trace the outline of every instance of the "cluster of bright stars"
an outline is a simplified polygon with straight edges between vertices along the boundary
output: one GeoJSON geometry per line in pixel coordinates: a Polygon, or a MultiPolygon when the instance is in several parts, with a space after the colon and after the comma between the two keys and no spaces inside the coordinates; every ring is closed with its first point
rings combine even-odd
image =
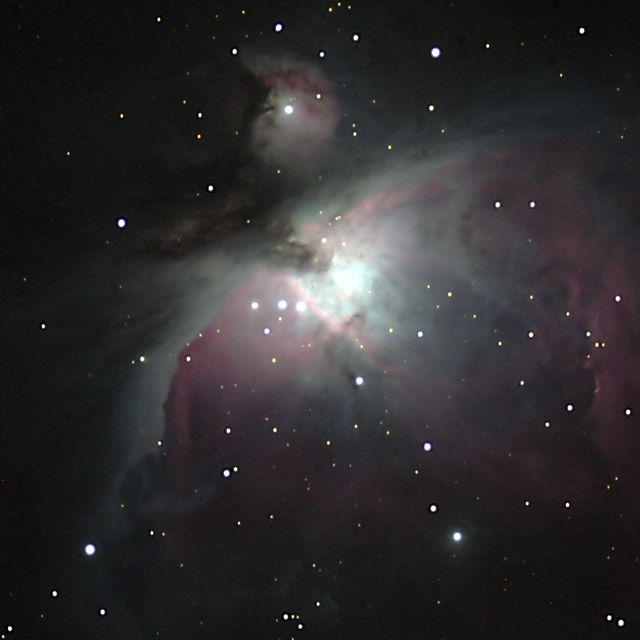
{"type": "MultiPolygon", "coordinates": [[[[294,622],[298,630],[302,630],[304,627],[304,625],[300,618],[299,614],[287,612],[283,612],[281,616],[281,620],[285,622],[294,622]]],[[[316,607],[320,607],[321,605],[320,601],[316,601],[316,607]]]]}
{"type": "MultiPolygon", "coordinates": [[[[83,549],[85,556],[92,557],[96,555],[97,549],[95,544],[90,542],[86,544],[83,549]]],[[[58,599],[62,595],[59,589],[53,588],[50,592],[50,597],[54,599],[58,599]]],[[[106,616],[108,612],[106,608],[102,607],[98,609],[98,614],[103,617],[106,616]]],[[[12,626],[8,626],[6,630],[10,632],[14,630],[12,626]]]]}
{"type": "MultiPolygon", "coordinates": [[[[528,201],[528,208],[533,209],[537,207],[537,201],[538,200],[532,199],[528,201]]],[[[498,209],[502,208],[503,204],[504,203],[500,200],[495,200],[493,204],[494,209],[498,209]]]]}
{"type": "Polygon", "coordinates": [[[616,618],[610,613],[606,615],[606,621],[609,622],[614,622],[614,619],[617,627],[622,628],[626,626],[626,622],[625,618],[621,617],[616,618]]]}
{"type": "MultiPolygon", "coordinates": [[[[303,314],[307,309],[307,303],[303,300],[297,300],[293,306],[299,314],[303,314]]],[[[285,299],[280,299],[276,304],[277,311],[285,311],[290,307],[289,302],[285,299]]],[[[360,375],[355,375],[352,380],[356,386],[362,386],[365,381],[364,377],[360,375]]],[[[251,309],[255,311],[260,308],[260,304],[257,300],[253,300],[249,305],[251,309]]],[[[271,335],[272,330],[269,326],[265,326],[262,331],[265,336],[271,335]]],[[[279,317],[280,321],[283,318],[279,317]]]]}

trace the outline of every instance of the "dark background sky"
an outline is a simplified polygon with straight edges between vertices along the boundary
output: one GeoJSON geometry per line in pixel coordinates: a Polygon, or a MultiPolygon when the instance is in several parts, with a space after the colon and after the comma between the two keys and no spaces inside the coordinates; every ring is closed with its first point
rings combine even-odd
{"type": "Polygon", "coordinates": [[[201,2],[5,2],[0,10],[2,53],[1,281],[3,298],[0,457],[0,633],[14,638],[410,638],[414,639],[638,637],[640,586],[639,434],[640,388],[638,213],[638,17],[634,3],[546,1],[202,3],[201,2]]]}

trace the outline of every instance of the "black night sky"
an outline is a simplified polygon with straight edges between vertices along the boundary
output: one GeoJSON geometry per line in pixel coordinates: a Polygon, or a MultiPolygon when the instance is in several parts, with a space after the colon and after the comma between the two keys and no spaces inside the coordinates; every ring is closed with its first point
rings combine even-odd
{"type": "Polygon", "coordinates": [[[636,3],[556,0],[197,2],[7,2],[1,5],[1,209],[0,638],[295,640],[562,640],[640,637],[640,135],[640,23],[636,3]]]}

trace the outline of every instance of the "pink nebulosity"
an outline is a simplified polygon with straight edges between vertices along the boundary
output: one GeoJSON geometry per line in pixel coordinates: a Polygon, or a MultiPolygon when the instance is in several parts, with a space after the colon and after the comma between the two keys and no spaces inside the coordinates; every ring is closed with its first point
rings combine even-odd
{"type": "Polygon", "coordinates": [[[249,62],[248,66],[266,86],[269,92],[261,113],[252,124],[252,147],[258,158],[281,169],[287,169],[296,173],[313,170],[330,150],[338,120],[337,108],[332,87],[319,69],[307,63],[298,63],[262,57],[249,62]]]}
{"type": "MultiPolygon", "coordinates": [[[[382,173],[375,183],[364,185],[352,204],[326,207],[322,214],[293,213],[294,241],[307,247],[312,258],[302,267],[287,265],[259,266],[224,300],[217,316],[182,353],[166,405],[168,450],[174,485],[186,489],[206,466],[216,477],[220,470],[237,464],[241,473],[257,474],[257,467],[290,468],[287,437],[297,442],[298,459],[304,467],[328,442],[360,441],[363,464],[368,470],[379,454],[375,444],[386,432],[397,434],[385,461],[401,466],[424,439],[426,424],[440,465],[461,463],[509,491],[529,491],[554,499],[570,490],[583,492],[600,483],[602,455],[610,466],[626,464],[624,443],[632,436],[620,424],[624,409],[637,395],[637,337],[633,333],[629,306],[613,302],[617,292],[625,296],[630,272],[622,252],[618,255],[595,230],[588,202],[581,194],[580,166],[548,172],[545,149],[530,148],[525,162],[511,146],[470,154],[458,154],[400,172],[382,173]],[[353,384],[357,376],[364,376],[364,386],[353,384]]],[[[363,490],[374,477],[360,476],[363,490]]],[[[293,83],[287,72],[282,77],[288,86],[293,83]]]]}

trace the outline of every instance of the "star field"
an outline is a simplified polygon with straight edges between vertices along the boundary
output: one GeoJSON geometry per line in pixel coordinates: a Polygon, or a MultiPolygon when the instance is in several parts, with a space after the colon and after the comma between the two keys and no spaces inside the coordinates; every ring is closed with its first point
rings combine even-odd
{"type": "Polygon", "coordinates": [[[640,395],[636,30],[634,7],[620,1],[607,9],[559,1],[526,6],[484,3],[314,3],[191,6],[161,3],[93,5],[83,11],[16,3],[4,12],[9,96],[1,118],[11,158],[3,162],[5,218],[3,404],[0,636],[4,638],[406,638],[444,640],[479,638],[635,638],[640,591],[637,499],[640,395]]]}

